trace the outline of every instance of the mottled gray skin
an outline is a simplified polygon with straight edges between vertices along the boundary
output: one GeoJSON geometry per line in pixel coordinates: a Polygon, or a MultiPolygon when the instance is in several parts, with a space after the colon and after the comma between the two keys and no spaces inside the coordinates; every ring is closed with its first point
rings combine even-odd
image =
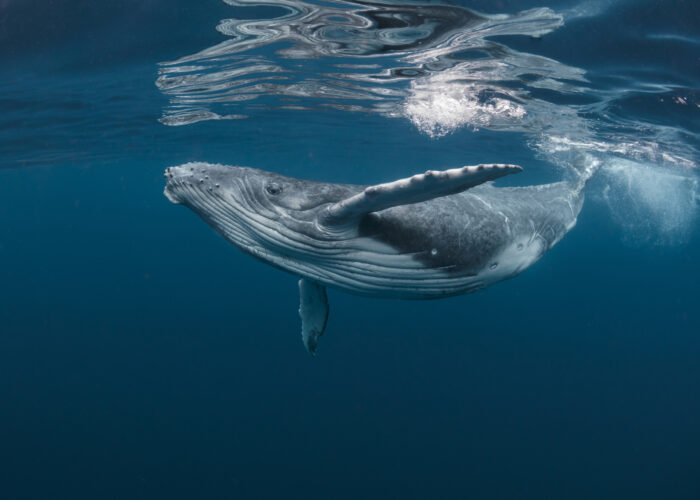
{"type": "Polygon", "coordinates": [[[297,179],[255,169],[197,163],[168,168],[166,194],[171,201],[188,206],[228,240],[245,252],[267,263],[323,285],[366,296],[429,299],[470,292],[517,274],[536,261],[574,226],[583,201],[583,182],[573,183],[562,182],[531,187],[497,188],[489,182],[463,192],[418,203],[397,206],[337,224],[328,217],[328,207],[362,191],[366,186],[324,183],[297,179]]]}
{"type": "Polygon", "coordinates": [[[543,244],[537,258],[555,244],[571,227],[581,207],[582,196],[572,196],[572,186],[564,182],[546,185],[517,188],[497,188],[490,184],[479,186],[465,192],[420,203],[396,207],[364,216],[359,225],[360,235],[375,238],[390,245],[403,253],[411,253],[427,267],[440,268],[451,274],[476,275],[487,266],[499,266],[497,255],[508,247],[515,240],[524,239],[522,250],[536,238],[543,244]]]}

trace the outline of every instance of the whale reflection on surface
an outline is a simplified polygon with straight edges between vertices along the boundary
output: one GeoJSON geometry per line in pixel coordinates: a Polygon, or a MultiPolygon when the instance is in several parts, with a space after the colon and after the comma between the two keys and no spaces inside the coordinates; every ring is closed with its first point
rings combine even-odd
{"type": "Polygon", "coordinates": [[[245,6],[277,6],[284,14],[271,19],[229,19],[221,21],[217,29],[231,39],[192,55],[162,65],[156,85],[171,98],[161,121],[168,125],[182,125],[208,119],[243,118],[264,108],[315,109],[328,107],[351,111],[377,112],[386,116],[410,118],[421,130],[432,135],[441,135],[464,125],[495,128],[526,128],[544,122],[536,110],[548,110],[529,95],[532,88],[575,93],[584,82],[583,71],[540,56],[519,52],[488,38],[500,35],[542,36],[562,25],[562,17],[546,7],[509,15],[484,15],[458,6],[434,4],[378,3],[337,1],[327,2],[284,1],[254,2],[226,0],[245,14],[245,6]],[[526,110],[525,102],[530,102],[532,110],[526,110]]]}

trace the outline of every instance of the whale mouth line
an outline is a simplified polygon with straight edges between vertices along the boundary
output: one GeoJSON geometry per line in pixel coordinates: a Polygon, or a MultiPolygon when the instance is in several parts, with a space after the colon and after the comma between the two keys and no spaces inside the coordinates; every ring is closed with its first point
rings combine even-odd
{"type": "Polygon", "coordinates": [[[182,204],[182,202],[171,192],[169,188],[170,186],[168,183],[164,189],[163,193],[170,202],[174,204],[182,204]]]}

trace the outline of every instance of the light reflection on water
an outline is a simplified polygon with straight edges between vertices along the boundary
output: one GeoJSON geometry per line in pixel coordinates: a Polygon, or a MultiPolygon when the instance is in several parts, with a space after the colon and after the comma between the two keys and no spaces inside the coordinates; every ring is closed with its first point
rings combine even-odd
{"type": "Polygon", "coordinates": [[[233,6],[273,5],[284,8],[285,14],[275,18],[250,20],[228,19],[221,21],[218,28],[229,40],[162,66],[157,86],[171,98],[161,122],[170,125],[182,125],[208,119],[241,118],[265,108],[308,109],[331,107],[349,111],[377,112],[390,117],[408,117],[423,131],[435,136],[443,135],[461,126],[507,128],[534,121],[525,110],[524,103],[531,100],[527,90],[535,88],[572,92],[580,90],[573,82],[584,84],[583,71],[540,56],[522,53],[487,38],[498,35],[542,36],[562,25],[563,17],[546,8],[534,9],[511,15],[483,15],[458,6],[391,3],[274,1],[253,3],[227,0],[233,6]]]}

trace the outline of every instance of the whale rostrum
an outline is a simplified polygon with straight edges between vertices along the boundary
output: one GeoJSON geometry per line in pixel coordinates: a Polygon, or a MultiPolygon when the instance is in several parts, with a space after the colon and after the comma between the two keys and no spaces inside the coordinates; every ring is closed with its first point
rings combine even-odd
{"type": "Polygon", "coordinates": [[[171,202],[186,205],[230,242],[245,253],[300,277],[299,284],[303,342],[312,354],[327,323],[328,305],[325,286],[364,296],[412,299],[433,299],[476,291],[498,281],[515,276],[535,262],[573,227],[582,205],[585,180],[521,187],[496,187],[490,181],[523,170],[518,165],[486,164],[425,173],[383,184],[366,186],[308,181],[252,168],[203,163],[189,163],[166,169],[166,195],[171,202]]]}

